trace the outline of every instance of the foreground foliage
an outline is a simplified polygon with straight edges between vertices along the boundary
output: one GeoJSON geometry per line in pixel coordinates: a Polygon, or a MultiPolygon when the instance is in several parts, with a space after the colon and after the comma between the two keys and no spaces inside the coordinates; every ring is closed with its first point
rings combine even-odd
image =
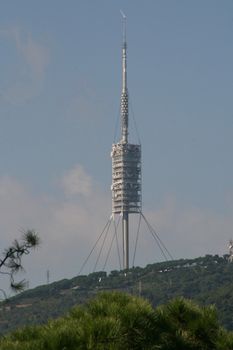
{"type": "Polygon", "coordinates": [[[112,350],[157,350],[229,350],[233,350],[233,334],[222,329],[218,321],[215,308],[211,306],[205,307],[200,307],[190,301],[180,298],[174,300],[165,305],[153,308],[146,300],[117,292],[105,293],[100,294],[94,299],[90,300],[87,304],[73,308],[67,316],[54,321],[50,321],[47,325],[29,327],[16,331],[0,340],[0,350],[82,350],[86,349],[101,350],[107,349],[112,350]]]}
{"type": "MultiPolygon", "coordinates": [[[[3,257],[0,260],[0,274],[8,276],[10,281],[10,286],[13,291],[19,292],[25,289],[26,285],[26,281],[22,280],[17,282],[15,280],[15,275],[19,272],[23,270],[22,259],[24,256],[29,254],[31,250],[36,248],[39,245],[40,241],[38,234],[33,230],[27,230],[22,232],[23,234],[21,240],[14,240],[11,246],[6,249],[2,254],[3,257]]],[[[6,294],[4,290],[0,288],[0,290],[6,300],[6,294]]]]}

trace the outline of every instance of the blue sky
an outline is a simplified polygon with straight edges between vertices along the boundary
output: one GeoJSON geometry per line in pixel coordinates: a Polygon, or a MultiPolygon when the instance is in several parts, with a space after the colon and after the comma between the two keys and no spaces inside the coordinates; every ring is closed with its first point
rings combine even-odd
{"type": "MultiPolygon", "coordinates": [[[[233,82],[232,64],[233,60],[232,31],[233,27],[233,2],[229,0],[217,1],[213,0],[107,1],[54,1],[12,1],[1,3],[0,20],[0,62],[1,68],[0,99],[0,212],[1,246],[5,247],[16,237],[20,235],[19,228],[33,227],[39,231],[43,242],[41,248],[25,260],[27,275],[32,286],[46,282],[46,270],[50,268],[52,280],[75,275],[109,216],[111,209],[111,165],[110,152],[119,111],[121,84],[121,8],[127,15],[128,61],[128,83],[131,103],[130,118],[131,136],[135,134],[133,126],[133,115],[137,122],[143,151],[143,210],[175,257],[194,257],[210,253],[222,254],[227,252],[228,240],[232,237],[233,187],[232,139],[233,125],[232,92],[233,82]]],[[[161,259],[159,253],[151,247],[151,241],[146,239],[143,234],[138,252],[138,265],[144,265],[161,259]]]]}

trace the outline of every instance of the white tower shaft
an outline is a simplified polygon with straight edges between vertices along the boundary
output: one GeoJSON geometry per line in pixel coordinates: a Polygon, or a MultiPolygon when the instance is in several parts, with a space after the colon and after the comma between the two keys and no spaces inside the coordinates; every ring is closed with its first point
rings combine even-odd
{"type": "MultiPolygon", "coordinates": [[[[128,101],[127,78],[127,54],[126,31],[126,18],[123,14],[123,36],[122,59],[122,82],[121,105],[121,111],[122,133],[122,143],[127,144],[128,142],[128,101]]],[[[123,251],[123,269],[129,269],[129,220],[128,209],[123,211],[122,217],[123,251]]]]}

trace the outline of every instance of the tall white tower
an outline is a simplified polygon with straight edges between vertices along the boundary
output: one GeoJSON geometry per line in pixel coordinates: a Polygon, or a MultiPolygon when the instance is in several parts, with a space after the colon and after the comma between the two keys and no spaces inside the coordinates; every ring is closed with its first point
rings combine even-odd
{"type": "Polygon", "coordinates": [[[94,266],[93,273],[97,269],[103,249],[107,241],[107,237],[112,223],[114,224],[114,234],[110,240],[110,243],[103,267],[101,271],[104,271],[108,261],[114,240],[116,241],[120,269],[129,270],[129,255],[130,239],[129,220],[130,214],[134,214],[139,215],[139,219],[135,242],[135,247],[132,262],[134,263],[138,239],[140,228],[141,218],[143,219],[149,231],[156,243],[165,260],[174,259],[156,232],[146,218],[142,211],[141,188],[141,145],[138,143],[129,143],[129,99],[127,81],[127,53],[126,30],[126,17],[122,12],[123,22],[123,34],[122,57],[122,87],[120,104],[121,130],[120,140],[112,145],[111,157],[112,159],[112,183],[111,187],[112,193],[112,211],[111,215],[94,245],[81,267],[78,275],[80,275],[93,252],[100,245],[99,252],[94,266]],[[118,238],[118,223],[122,222],[122,258],[119,251],[118,238]],[[115,218],[117,215],[117,225],[115,218]]]}
{"type": "Polygon", "coordinates": [[[123,269],[129,269],[129,214],[136,213],[141,214],[141,145],[128,143],[128,127],[129,111],[128,104],[129,100],[127,84],[127,54],[126,31],[126,18],[123,14],[123,35],[122,58],[122,81],[121,104],[121,138],[119,142],[112,145],[112,150],[111,154],[112,160],[112,184],[111,188],[112,192],[112,215],[119,214],[122,216],[123,255],[123,269]]]}

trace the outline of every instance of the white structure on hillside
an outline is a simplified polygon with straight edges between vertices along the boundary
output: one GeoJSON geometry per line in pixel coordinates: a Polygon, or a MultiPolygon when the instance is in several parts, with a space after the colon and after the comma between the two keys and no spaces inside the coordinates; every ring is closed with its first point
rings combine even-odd
{"type": "Polygon", "coordinates": [[[229,243],[228,247],[229,251],[229,258],[228,258],[230,262],[233,262],[233,240],[230,240],[229,243]]]}

